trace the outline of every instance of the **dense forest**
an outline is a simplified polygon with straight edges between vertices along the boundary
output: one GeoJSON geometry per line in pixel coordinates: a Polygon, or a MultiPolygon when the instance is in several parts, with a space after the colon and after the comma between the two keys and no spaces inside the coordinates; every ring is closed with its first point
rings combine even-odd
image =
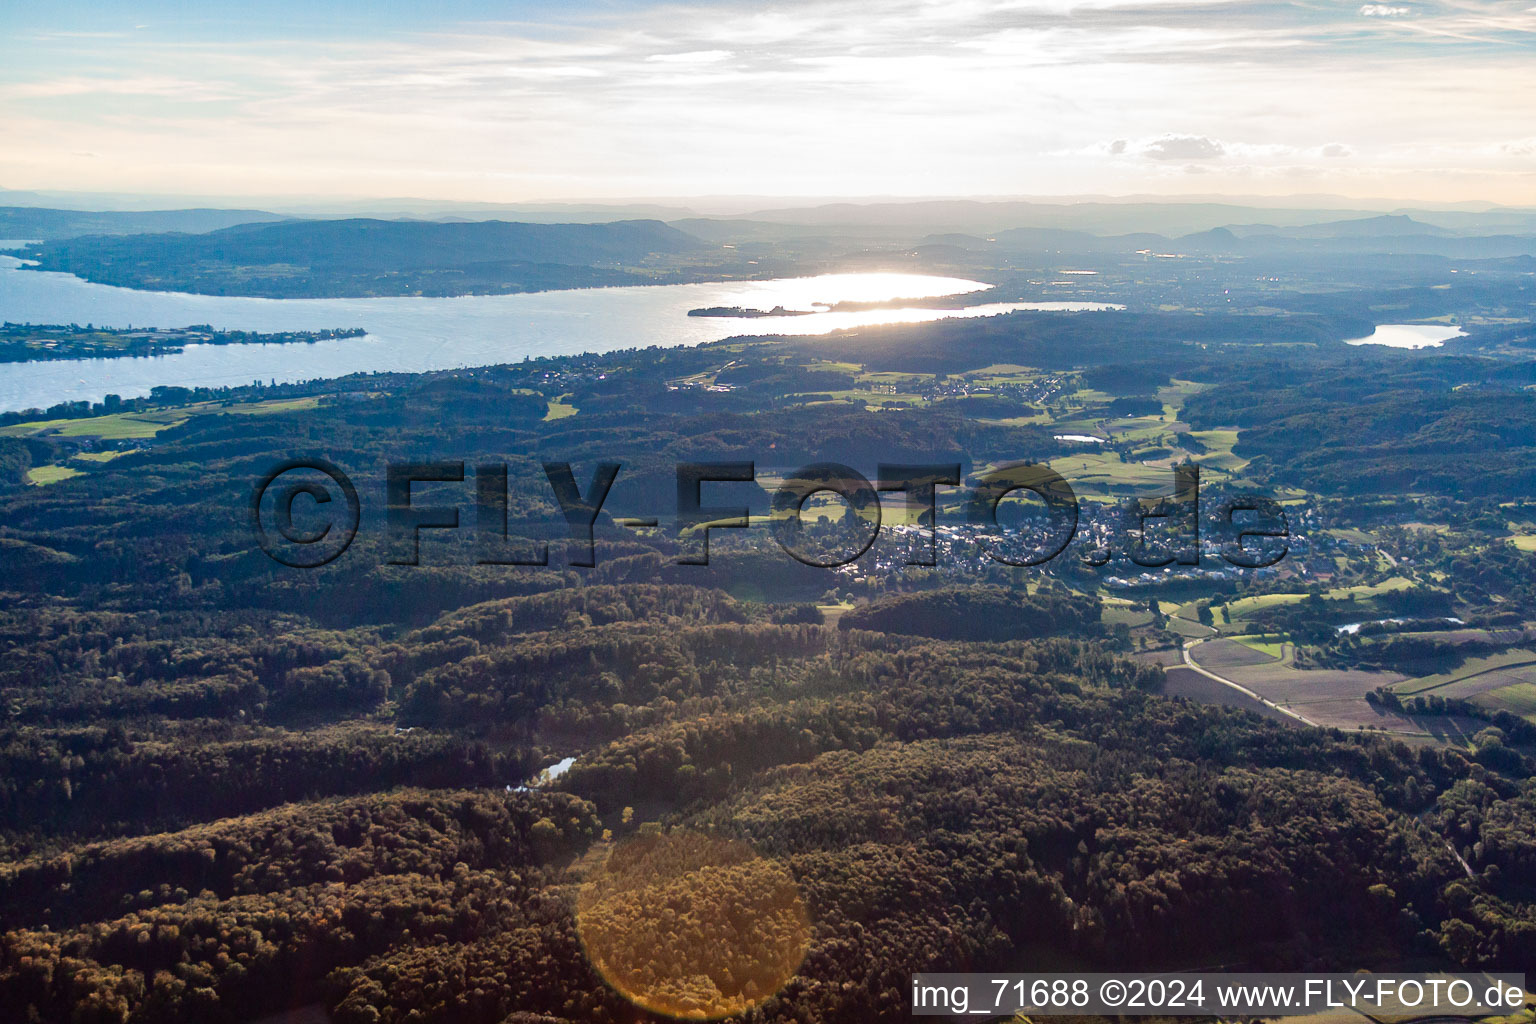
{"type": "MultiPolygon", "coordinates": [[[[753,1012],[765,1019],[831,1020],[903,1015],[904,975],[916,970],[1006,965],[1039,948],[1066,965],[1167,968],[1231,958],[1271,968],[1344,967],[1388,948],[1475,966],[1518,966],[1536,954],[1527,888],[1536,787],[1508,780],[1509,764],[1371,739],[1290,730],[1231,711],[1158,698],[1159,672],[1063,639],[982,644],[765,623],[730,598],[690,588],[564,590],[470,607],[378,649],[356,634],[282,636],[258,648],[248,689],[223,709],[187,705],[157,721],[102,703],[82,726],[76,708],[42,711],[8,740],[6,815],[12,858],[0,878],[6,915],[0,998],[19,1019],[235,1021],[294,1002],[325,1001],[341,1020],[502,1020],[516,1010],[566,1019],[624,1019],[625,1001],[598,982],[576,943],[581,891],[595,866],[575,854],[644,841],[661,823],[747,844],[787,872],[810,915],[806,957],[788,987],[753,1012]],[[532,775],[545,747],[586,751],[553,788],[524,791],[503,783],[532,775]],[[300,728],[283,695],[318,693],[334,713],[365,716],[354,725],[300,728]],[[1466,878],[1440,836],[1451,836],[1480,872],[1466,878]],[[398,691],[400,724],[376,718],[398,691]]],[[[147,640],[90,650],[104,674],[129,670],[150,691],[187,686],[188,676],[228,677],[211,638],[183,634],[174,647],[207,649],[199,669],[166,665],[155,683],[147,640]]],[[[661,968],[654,998],[676,977],[661,968]]]]}

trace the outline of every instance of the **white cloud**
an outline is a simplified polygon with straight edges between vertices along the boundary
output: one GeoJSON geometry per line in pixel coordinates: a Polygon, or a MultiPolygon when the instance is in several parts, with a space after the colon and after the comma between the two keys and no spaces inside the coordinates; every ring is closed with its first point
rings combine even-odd
{"type": "Polygon", "coordinates": [[[1405,7],[1374,3],[1369,3],[1359,7],[1358,14],[1365,17],[1373,17],[1394,18],[1407,16],[1411,13],[1409,8],[1405,7]]]}
{"type": "Polygon", "coordinates": [[[1207,191],[1297,180],[1372,190],[1399,174],[1432,194],[1469,188],[1468,198],[1516,199],[1529,190],[1530,152],[1522,142],[1536,121],[1536,63],[1529,59],[1532,17],[1495,0],[1365,6],[1410,14],[1365,27],[1359,17],[1388,18],[1350,5],[1253,4],[1234,0],[891,0],[872,18],[865,0],[778,0],[773,6],[704,0],[687,6],[601,5],[601,13],[548,13],[539,25],[512,22],[415,35],[368,31],[332,39],[188,39],[161,25],[126,40],[57,40],[0,67],[0,179],[12,187],[363,192],[503,199],[706,194],[1000,194],[1176,190],[1196,167],[1207,191]],[[70,153],[99,152],[100,169],[70,153]]]}
{"type": "Polygon", "coordinates": [[[1141,150],[1142,155],[1155,160],[1210,160],[1222,158],[1226,153],[1225,147],[1218,141],[1202,136],[1187,136],[1168,135],[1152,141],[1141,150]]]}
{"type": "Polygon", "coordinates": [[[734,55],[731,50],[704,50],[676,53],[654,54],[647,58],[648,62],[657,63],[686,64],[706,64],[715,63],[729,59],[734,55]]]}

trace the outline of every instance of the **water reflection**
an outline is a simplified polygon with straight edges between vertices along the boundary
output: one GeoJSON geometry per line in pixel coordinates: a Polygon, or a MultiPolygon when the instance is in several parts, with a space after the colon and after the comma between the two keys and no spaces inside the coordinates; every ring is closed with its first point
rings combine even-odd
{"type": "Polygon", "coordinates": [[[44,407],[66,400],[100,400],[107,392],[129,397],[147,394],[154,385],[218,387],[339,377],[358,372],[418,372],[517,361],[527,356],[569,355],[650,346],[694,345],[742,334],[810,334],[882,323],[912,323],[954,316],[985,316],[1023,308],[1103,308],[1103,304],[990,303],[957,310],[901,308],[819,313],[798,317],[752,319],[688,317],[688,309],[715,306],[807,308],[844,302],[876,302],[969,294],[989,287],[967,279],[896,273],[835,274],[769,281],[591,289],[511,295],[448,298],[270,299],[139,291],[88,283],[70,275],[19,270],[17,259],[0,255],[0,319],[26,323],[75,323],[122,327],[176,327],[207,323],[216,328],[267,331],[363,327],[369,336],[314,344],[193,346],[178,354],[157,357],[59,361],[0,365],[0,411],[44,407]]]}

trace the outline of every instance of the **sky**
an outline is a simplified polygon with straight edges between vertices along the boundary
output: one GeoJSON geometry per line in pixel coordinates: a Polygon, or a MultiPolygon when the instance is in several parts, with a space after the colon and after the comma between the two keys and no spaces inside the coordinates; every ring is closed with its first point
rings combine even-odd
{"type": "Polygon", "coordinates": [[[432,2],[5,0],[0,5],[0,188],[235,196],[397,196],[500,202],[720,196],[1290,195],[1316,193],[1445,203],[1480,200],[1536,207],[1536,0],[1388,0],[1378,3],[1193,0],[835,0],[560,3],[466,0],[432,2]]]}

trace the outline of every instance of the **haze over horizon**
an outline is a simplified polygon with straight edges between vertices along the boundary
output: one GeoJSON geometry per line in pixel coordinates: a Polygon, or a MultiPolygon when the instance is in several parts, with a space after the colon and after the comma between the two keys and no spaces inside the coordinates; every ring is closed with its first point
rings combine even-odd
{"type": "Polygon", "coordinates": [[[621,2],[571,6],[455,0],[421,11],[406,5],[200,4],[111,2],[13,6],[0,14],[0,180],[8,189],[216,196],[400,197],[493,203],[630,201],[635,197],[1010,197],[1083,195],[1404,197],[1402,203],[1536,203],[1536,6],[1482,0],[1351,4],[1236,3],[1225,0],[968,0],[962,4],[907,0],[872,11],[856,3],[621,2]]]}
{"type": "Polygon", "coordinates": [[[67,210],[140,211],[183,209],[255,209],[298,216],[443,216],[463,218],[519,211],[556,214],[563,210],[597,213],[612,210],[615,217],[638,216],[648,206],[660,218],[689,217],[740,218],[762,213],[786,213],[845,207],[897,207],[914,210],[925,205],[1040,206],[1100,205],[1105,206],[1232,206],[1258,214],[1263,210],[1309,212],[1321,220],[1433,211],[1453,212],[1536,211],[1536,197],[1525,203],[1503,203],[1482,199],[1425,199],[1421,197],[1352,196],[1326,192],[1261,195],[1249,193],[1085,193],[1052,195],[926,194],[812,195],[673,195],[559,196],[503,200],[346,192],[240,193],[57,190],[12,188],[0,182],[0,206],[50,208],[67,210]]]}

